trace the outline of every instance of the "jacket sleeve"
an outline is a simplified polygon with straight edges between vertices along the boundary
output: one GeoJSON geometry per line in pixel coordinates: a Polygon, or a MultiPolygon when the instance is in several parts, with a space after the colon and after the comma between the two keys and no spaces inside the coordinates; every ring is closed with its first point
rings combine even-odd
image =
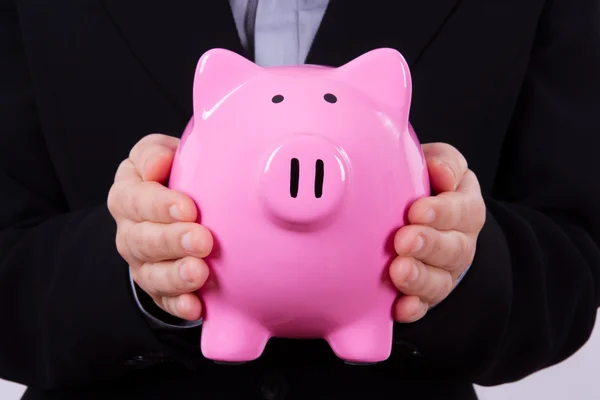
{"type": "Polygon", "coordinates": [[[147,324],[132,295],[127,266],[115,249],[116,226],[104,203],[92,208],[72,211],[67,204],[42,137],[24,51],[19,34],[18,17],[13,6],[2,0],[0,6],[0,323],[0,378],[43,389],[56,388],[119,377],[141,364],[152,354],[169,354],[175,345],[167,347],[147,324]]]}
{"type": "Polygon", "coordinates": [[[486,193],[487,220],[479,239],[474,263],[462,282],[449,297],[419,322],[398,327],[395,335],[420,349],[420,357],[415,357],[413,366],[429,376],[436,374],[447,379],[466,379],[481,385],[496,385],[518,380],[570,357],[588,340],[594,326],[600,299],[600,161],[600,2],[593,0],[554,0],[548,2],[539,22],[536,42],[531,52],[528,68],[505,142],[493,193],[486,193]]]}

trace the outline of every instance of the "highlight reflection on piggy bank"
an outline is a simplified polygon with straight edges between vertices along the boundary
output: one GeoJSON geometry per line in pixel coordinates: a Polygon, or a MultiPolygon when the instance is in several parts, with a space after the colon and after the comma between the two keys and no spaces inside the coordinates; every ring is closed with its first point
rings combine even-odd
{"type": "Polygon", "coordinates": [[[376,49],[338,68],[311,66],[262,68],[232,52],[216,48],[204,54],[198,63],[193,90],[194,116],[184,132],[174,162],[169,186],[191,196],[199,208],[199,222],[212,231],[217,248],[207,260],[211,271],[210,280],[200,292],[205,310],[200,349],[206,358],[223,362],[246,362],[260,357],[270,337],[325,338],[338,358],[354,363],[371,363],[386,360],[391,352],[393,327],[392,308],[398,293],[388,280],[388,268],[393,255],[392,235],[404,224],[407,208],[418,198],[429,194],[428,176],[421,147],[408,121],[411,93],[411,79],[406,61],[393,49],[376,49]]]}

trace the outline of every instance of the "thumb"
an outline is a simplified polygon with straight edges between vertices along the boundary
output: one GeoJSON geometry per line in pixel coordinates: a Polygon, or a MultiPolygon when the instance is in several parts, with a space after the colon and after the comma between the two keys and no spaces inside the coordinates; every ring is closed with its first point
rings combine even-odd
{"type": "Polygon", "coordinates": [[[455,191],[468,169],[467,161],[464,157],[457,149],[450,145],[445,143],[429,143],[422,146],[427,163],[429,174],[431,187],[435,193],[455,191]]]}
{"type": "Polygon", "coordinates": [[[145,181],[154,181],[164,183],[169,177],[174,156],[179,143],[179,139],[161,134],[152,134],[143,138],[131,149],[129,157],[135,168],[139,176],[145,181]]]}
{"type": "Polygon", "coordinates": [[[166,183],[170,174],[175,152],[168,149],[168,150],[154,153],[154,156],[149,158],[142,168],[141,174],[144,181],[153,181],[162,183],[166,183]]]}

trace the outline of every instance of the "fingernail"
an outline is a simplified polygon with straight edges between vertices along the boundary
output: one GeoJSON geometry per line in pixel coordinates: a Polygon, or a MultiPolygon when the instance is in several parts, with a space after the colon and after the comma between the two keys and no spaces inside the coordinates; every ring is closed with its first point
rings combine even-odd
{"type": "Polygon", "coordinates": [[[413,253],[416,253],[420,252],[423,248],[425,244],[423,237],[420,235],[418,235],[412,250],[413,253]]]}
{"type": "Polygon", "coordinates": [[[416,262],[417,261],[413,262],[411,271],[406,281],[409,283],[413,283],[414,282],[418,279],[420,271],[416,262]]]}
{"type": "Polygon", "coordinates": [[[416,321],[418,319],[418,315],[419,315],[418,311],[416,311],[406,317],[406,319],[404,322],[408,323],[412,323],[416,321]]]}
{"type": "Polygon", "coordinates": [[[458,184],[458,182],[457,184],[459,178],[456,174],[456,168],[452,168],[452,166],[447,162],[440,159],[439,159],[434,162],[438,165],[438,166],[444,169],[446,169],[453,179],[453,190],[455,190],[458,184]]]}
{"type": "Polygon", "coordinates": [[[456,178],[454,170],[456,169],[452,168],[452,165],[443,159],[437,159],[436,162],[436,164],[443,168],[447,169],[451,174],[452,176],[456,178]]]}
{"type": "Polygon", "coordinates": [[[419,319],[421,315],[420,311],[415,311],[415,312],[408,316],[406,320],[407,323],[411,323],[415,322],[419,319]]]}
{"type": "Polygon", "coordinates": [[[169,212],[171,217],[177,220],[181,220],[182,218],[182,216],[180,208],[176,205],[174,204],[169,207],[169,212]]]}
{"type": "Polygon", "coordinates": [[[193,240],[191,232],[187,232],[189,233],[184,234],[181,239],[181,244],[184,249],[189,252],[194,252],[193,240]]]}
{"type": "Polygon", "coordinates": [[[176,303],[175,308],[177,313],[180,318],[184,318],[184,314],[185,315],[187,310],[186,309],[188,308],[185,300],[183,296],[179,296],[176,301],[176,303]]]}
{"type": "Polygon", "coordinates": [[[424,222],[427,223],[432,223],[435,221],[436,217],[436,213],[434,209],[432,208],[427,208],[424,213],[424,222]]]}
{"type": "Polygon", "coordinates": [[[179,273],[182,280],[186,282],[193,282],[193,278],[190,273],[189,268],[185,267],[188,265],[184,262],[182,262],[179,266],[179,273]]]}

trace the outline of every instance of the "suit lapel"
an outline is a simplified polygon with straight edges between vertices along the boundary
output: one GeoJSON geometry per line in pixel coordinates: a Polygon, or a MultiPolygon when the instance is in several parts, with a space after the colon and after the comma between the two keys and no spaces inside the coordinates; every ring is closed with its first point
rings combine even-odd
{"type": "MultiPolygon", "coordinates": [[[[244,54],[229,4],[227,0],[171,0],[167,2],[156,0],[103,0],[106,9],[135,56],[166,94],[174,100],[188,117],[192,115],[192,85],[195,68],[202,53],[211,48],[220,47],[244,54]]],[[[307,58],[307,63],[334,66],[339,66],[368,51],[378,47],[392,47],[402,52],[412,68],[461,0],[331,0],[307,58]]]]}
{"type": "Polygon", "coordinates": [[[378,47],[394,47],[403,54],[409,64],[413,69],[422,54],[435,37],[447,19],[457,7],[461,0],[331,0],[307,59],[307,63],[339,66],[368,51],[378,47]]]}
{"type": "Polygon", "coordinates": [[[228,1],[224,0],[171,0],[167,1],[151,0],[103,0],[106,9],[134,54],[157,83],[183,110],[188,118],[192,113],[192,86],[195,68],[200,57],[208,49],[217,47],[226,48],[243,55],[243,50],[228,1]]]}

